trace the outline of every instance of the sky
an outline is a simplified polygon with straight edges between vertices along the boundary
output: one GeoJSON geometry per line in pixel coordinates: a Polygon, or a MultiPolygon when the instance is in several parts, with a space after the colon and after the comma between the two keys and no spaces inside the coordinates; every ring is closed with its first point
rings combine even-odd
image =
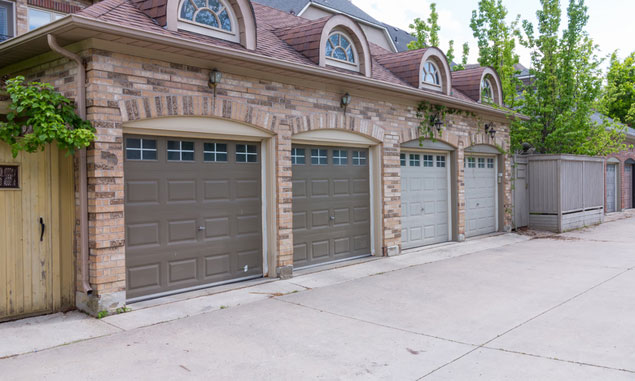
{"type": "MultiPolygon", "coordinates": [[[[376,19],[400,28],[410,31],[408,27],[414,18],[419,17],[425,20],[429,15],[429,6],[430,2],[436,2],[439,15],[441,49],[446,52],[449,42],[452,38],[455,42],[455,52],[456,60],[460,59],[462,50],[461,46],[464,42],[468,42],[471,48],[469,63],[476,63],[478,55],[477,45],[469,25],[472,11],[478,8],[478,0],[353,0],[354,4],[376,19]]],[[[590,18],[586,29],[600,48],[602,56],[608,55],[618,48],[621,59],[635,50],[635,0],[585,0],[590,18]]],[[[539,0],[504,0],[503,3],[509,11],[508,16],[510,22],[520,13],[522,19],[527,19],[536,24],[535,12],[540,6],[539,0]]],[[[520,62],[528,67],[530,63],[530,52],[523,47],[519,47],[520,62]]],[[[563,11],[563,20],[562,24],[566,25],[566,9],[569,0],[561,0],[563,11]]]]}

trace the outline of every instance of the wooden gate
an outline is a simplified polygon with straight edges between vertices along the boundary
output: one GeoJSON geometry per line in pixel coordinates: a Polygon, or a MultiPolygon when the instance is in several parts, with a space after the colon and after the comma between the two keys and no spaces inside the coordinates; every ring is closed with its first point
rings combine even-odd
{"type": "Polygon", "coordinates": [[[60,311],[74,306],[74,266],[73,245],[74,211],[74,181],[72,156],[67,156],[52,145],[43,151],[35,153],[21,153],[14,159],[8,145],[0,142],[0,321],[26,316],[60,311]]]}

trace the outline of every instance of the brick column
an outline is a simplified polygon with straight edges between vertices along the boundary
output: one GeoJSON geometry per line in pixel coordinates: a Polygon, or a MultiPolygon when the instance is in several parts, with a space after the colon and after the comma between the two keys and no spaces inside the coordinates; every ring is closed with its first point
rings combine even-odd
{"type": "Polygon", "coordinates": [[[400,161],[400,137],[396,134],[385,134],[382,149],[382,166],[381,171],[382,181],[383,197],[382,201],[383,207],[382,213],[383,227],[383,234],[382,251],[384,255],[395,255],[401,253],[401,194],[400,161]]]}
{"type": "Polygon", "coordinates": [[[458,142],[458,147],[456,151],[456,160],[455,164],[457,169],[457,198],[456,202],[457,212],[457,220],[456,224],[457,230],[457,239],[460,243],[465,240],[466,219],[465,185],[464,178],[464,170],[465,144],[462,140],[458,142]]]}
{"type": "Polygon", "coordinates": [[[291,154],[291,143],[292,129],[286,120],[279,123],[276,129],[277,135],[275,138],[276,154],[277,205],[277,219],[278,229],[277,233],[278,247],[278,253],[276,267],[276,274],[283,279],[292,277],[293,261],[293,225],[292,202],[292,177],[291,154]]]}

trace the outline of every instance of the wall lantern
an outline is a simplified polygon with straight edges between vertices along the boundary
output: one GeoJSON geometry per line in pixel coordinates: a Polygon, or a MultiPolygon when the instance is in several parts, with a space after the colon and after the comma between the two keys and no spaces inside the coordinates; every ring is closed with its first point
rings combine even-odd
{"type": "Polygon", "coordinates": [[[341,100],[340,105],[344,110],[345,114],[347,106],[350,104],[352,98],[350,94],[348,93],[347,93],[341,97],[341,100]]]}
{"type": "Polygon", "coordinates": [[[210,72],[209,83],[209,87],[213,88],[214,92],[214,97],[216,97],[216,88],[218,84],[220,84],[222,77],[222,73],[216,69],[214,69],[210,72]]]}
{"type": "Polygon", "coordinates": [[[439,115],[440,114],[435,114],[431,116],[431,121],[435,128],[436,128],[437,132],[441,132],[441,131],[443,127],[444,123],[441,119],[439,115]]]}
{"type": "Polygon", "coordinates": [[[492,139],[495,137],[496,131],[494,127],[494,123],[486,123],[484,126],[485,133],[489,133],[489,134],[492,139]]]}

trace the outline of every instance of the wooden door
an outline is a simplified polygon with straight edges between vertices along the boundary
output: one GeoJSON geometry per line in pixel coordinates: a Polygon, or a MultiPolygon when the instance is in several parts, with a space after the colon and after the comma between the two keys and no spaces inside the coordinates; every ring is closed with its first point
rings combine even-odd
{"type": "Polygon", "coordinates": [[[12,157],[10,149],[6,144],[0,142],[0,178],[3,182],[0,187],[0,320],[51,312],[73,306],[73,265],[72,238],[74,221],[73,208],[73,175],[72,158],[59,153],[55,146],[36,153],[20,153],[16,158],[12,157]]]}

